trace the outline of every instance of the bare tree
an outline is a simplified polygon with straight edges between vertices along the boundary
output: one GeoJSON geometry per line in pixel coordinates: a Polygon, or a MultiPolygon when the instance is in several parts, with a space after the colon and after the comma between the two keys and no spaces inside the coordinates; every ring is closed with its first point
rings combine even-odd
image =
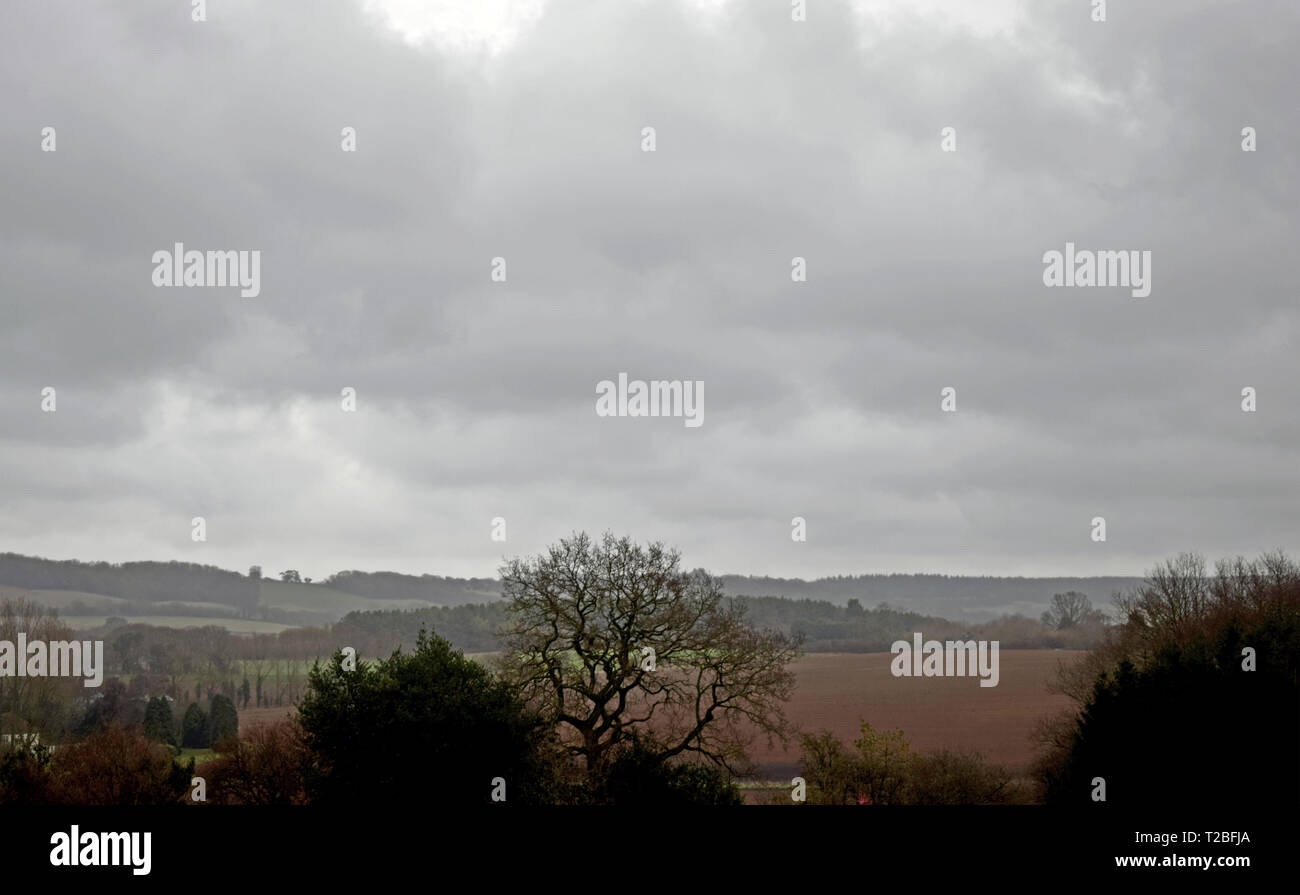
{"type": "Polygon", "coordinates": [[[1197,621],[1212,602],[1212,594],[1203,556],[1195,553],[1183,553],[1157,566],[1149,573],[1143,585],[1134,592],[1121,598],[1118,603],[1129,626],[1139,630],[1174,630],[1189,622],[1197,621]]]}
{"type": "MultiPolygon", "coordinates": [[[[47,740],[67,725],[76,698],[84,694],[83,678],[48,676],[19,676],[12,668],[9,674],[0,677],[0,734],[23,734],[35,731],[47,740]]],[[[24,597],[0,601],[0,639],[14,644],[19,633],[25,633],[29,641],[72,640],[73,632],[58,616],[41,605],[24,597]]],[[[27,662],[27,656],[15,656],[15,662],[27,662]]]]}
{"type": "Polygon", "coordinates": [[[1059,630],[1073,628],[1088,622],[1102,621],[1102,614],[1093,608],[1088,597],[1080,592],[1070,591],[1063,594],[1054,595],[1050,609],[1042,614],[1042,623],[1059,630]]]}
{"type": "Polygon", "coordinates": [[[795,681],[786,666],[797,655],[799,640],[777,631],[757,631],[744,620],[744,604],[724,599],[720,582],[702,570],[686,573],[678,571],[679,554],[656,543],[643,548],[607,533],[598,545],[583,533],[562,541],[535,559],[514,559],[501,568],[504,595],[510,600],[502,669],[545,716],[557,723],[564,745],[593,772],[605,768],[621,743],[649,743],[659,762],[686,755],[703,758],[737,775],[751,771],[746,746],[758,732],[785,742],[790,734],[783,708],[795,681]]]}

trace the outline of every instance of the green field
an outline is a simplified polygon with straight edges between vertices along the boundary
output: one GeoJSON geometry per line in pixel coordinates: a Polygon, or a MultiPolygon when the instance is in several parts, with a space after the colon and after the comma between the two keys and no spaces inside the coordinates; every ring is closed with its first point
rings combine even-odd
{"type": "Polygon", "coordinates": [[[218,753],[209,748],[205,749],[183,748],[176,760],[182,763],[188,762],[189,758],[194,757],[196,767],[219,757],[218,753]]]}
{"type": "Polygon", "coordinates": [[[62,609],[75,602],[81,602],[87,606],[111,612],[114,606],[126,603],[125,599],[99,594],[73,591],[29,589],[4,585],[0,585],[0,599],[15,599],[25,598],[48,608],[62,609]]]}
{"type": "Polygon", "coordinates": [[[298,584],[263,578],[260,583],[260,603],[265,606],[278,608],[325,613],[336,619],[354,610],[416,609],[434,605],[428,601],[372,599],[341,591],[317,584],[298,584]]]}
{"type": "MultiPolygon", "coordinates": [[[[173,628],[201,627],[211,625],[225,628],[233,633],[276,633],[296,626],[250,619],[213,617],[173,616],[132,616],[125,618],[129,624],[142,624],[173,628]]],[[[76,630],[86,630],[103,626],[108,616],[72,616],[62,617],[64,621],[76,630]]]]}
{"type": "MultiPolygon", "coordinates": [[[[157,614],[145,616],[125,616],[119,608],[128,602],[121,598],[95,593],[20,588],[0,585],[0,599],[26,598],[46,607],[59,610],[64,620],[76,628],[100,627],[108,616],[117,615],[131,622],[171,627],[190,627],[215,624],[237,633],[275,633],[296,625],[231,618],[221,614],[232,609],[221,604],[178,601],[157,606],[157,614]],[[95,615],[65,615],[75,602],[95,615]],[[192,616],[175,616],[166,613],[185,607],[196,614],[192,616]]],[[[325,625],[333,623],[351,611],[382,610],[409,610],[429,607],[436,604],[421,600],[372,599],[316,584],[307,585],[264,578],[259,583],[259,602],[261,606],[299,613],[296,620],[301,624],[325,625]]]]}

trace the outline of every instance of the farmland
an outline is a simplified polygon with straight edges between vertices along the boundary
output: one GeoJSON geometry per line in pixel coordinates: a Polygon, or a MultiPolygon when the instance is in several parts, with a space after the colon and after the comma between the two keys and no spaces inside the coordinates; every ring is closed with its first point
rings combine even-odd
{"type": "MultiPolygon", "coordinates": [[[[890,653],[809,654],[790,666],[797,676],[797,685],[786,706],[787,717],[802,733],[828,729],[848,745],[859,736],[862,719],[879,729],[901,729],[915,751],[946,749],[980,751],[987,760],[1021,772],[1033,760],[1036,748],[1031,735],[1038,720],[1070,707],[1069,699],[1046,691],[1059,662],[1070,662],[1085,654],[1080,651],[1044,650],[1006,650],[1001,652],[999,686],[982,689],[975,678],[895,678],[889,673],[890,653]]],[[[799,750],[797,736],[784,752],[778,742],[769,747],[761,738],[754,743],[752,753],[767,778],[784,781],[798,773],[799,750]]],[[[294,662],[285,672],[303,684],[310,661],[294,662]]],[[[470,657],[490,665],[499,653],[480,653],[470,657]]],[[[284,709],[262,709],[283,718],[284,709]]]]}
{"type": "MultiPolygon", "coordinates": [[[[798,682],[785,708],[788,719],[803,733],[829,729],[847,745],[860,735],[862,719],[879,729],[901,729],[913,750],[925,752],[943,749],[980,751],[985,759],[1021,774],[1036,755],[1033,732],[1038,721],[1070,707],[1069,699],[1046,690],[1059,663],[1076,661],[1085,652],[1061,650],[1004,650],[1000,652],[1000,679],[997,687],[984,688],[972,677],[893,677],[890,672],[891,653],[812,653],[790,665],[798,682]]],[[[752,754],[766,780],[787,781],[799,772],[799,747],[797,734],[784,751],[779,742],[770,746],[761,738],[753,743],[752,754]]],[[[500,654],[483,652],[470,657],[490,665],[500,654]]]]}
{"type": "MultiPolygon", "coordinates": [[[[173,616],[156,615],[158,616],[133,616],[126,619],[129,624],[148,625],[170,628],[182,628],[212,626],[221,627],[235,634],[257,633],[262,634],[275,634],[294,626],[284,624],[251,619],[242,619],[225,617],[173,616]]],[[[62,620],[75,630],[82,631],[96,629],[104,625],[106,621],[106,616],[63,616],[62,620]]]]}
{"type": "MultiPolygon", "coordinates": [[[[980,688],[976,679],[959,677],[895,678],[890,672],[891,653],[810,654],[791,666],[797,677],[796,689],[787,705],[787,717],[806,733],[826,728],[847,744],[857,738],[864,718],[877,729],[901,729],[914,749],[922,752],[945,748],[981,751],[987,760],[1021,771],[1034,757],[1033,729],[1038,720],[1070,706],[1067,698],[1046,692],[1059,662],[1076,660],[1083,652],[1054,650],[1003,650],[1000,656],[1001,677],[997,687],[980,688]]],[[[779,743],[770,748],[760,739],[752,752],[768,778],[787,781],[797,773],[799,754],[797,741],[783,752],[779,743]]]]}
{"type": "MultiPolygon", "coordinates": [[[[997,687],[981,688],[974,678],[895,678],[889,673],[890,653],[809,654],[792,665],[798,683],[786,707],[788,719],[804,733],[828,729],[847,745],[857,738],[864,718],[877,729],[901,729],[915,751],[946,749],[979,751],[988,760],[1022,773],[1035,756],[1036,747],[1031,735],[1037,722],[1071,705],[1065,697],[1049,693],[1046,688],[1060,662],[1071,662],[1084,654],[1079,651],[1043,650],[1007,650],[1000,652],[1000,680],[997,687]]],[[[761,739],[754,743],[753,754],[767,780],[786,781],[799,772],[799,750],[797,737],[784,752],[778,742],[770,747],[761,739]]],[[[241,721],[280,719],[293,711],[290,707],[241,710],[241,721]]],[[[299,662],[287,672],[304,683],[309,662],[299,662]]],[[[473,654],[474,659],[490,664],[496,653],[473,654]]]]}

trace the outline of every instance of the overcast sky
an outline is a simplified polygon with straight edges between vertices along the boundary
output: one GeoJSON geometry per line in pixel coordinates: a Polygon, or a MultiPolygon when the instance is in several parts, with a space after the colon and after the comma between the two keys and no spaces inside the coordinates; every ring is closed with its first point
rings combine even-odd
{"type": "Polygon", "coordinates": [[[805,577],[844,573],[1136,574],[1183,549],[1219,555],[1300,548],[1300,339],[1297,280],[1299,4],[1279,2],[1110,2],[1106,23],[1092,22],[1090,0],[808,2],[807,21],[793,22],[788,0],[487,2],[209,0],[206,23],[192,21],[189,0],[5,0],[0,14],[0,550],[90,560],[176,559],[321,577],[345,568],[492,576],[504,556],[535,552],[576,529],[676,544],[688,568],[805,577]],[[181,241],[188,249],[261,251],[261,295],[220,288],[155,288],[152,254],[181,241]],[[704,420],[598,417],[595,384],[621,372],[635,378],[704,381],[704,420]],[[1043,254],[1078,248],[1151,251],[1151,295],[1135,299],[1126,288],[1045,288],[1043,254]],[[807,283],[791,281],[793,257],[807,258],[807,283]],[[941,411],[941,388],[957,389],[957,412],[941,411]],[[791,517],[807,519],[807,542],[791,540],[791,517]],[[492,517],[506,519],[507,542],[490,540],[492,517]],[[191,541],[193,516],[206,518],[207,542],[191,541]],[[492,258],[506,258],[507,282],[491,281],[492,258]],[[1241,151],[1245,126],[1257,128],[1257,152],[1241,151]],[[41,411],[42,388],[56,388],[56,412],[41,411]],[[1257,412],[1242,411],[1242,388],[1256,388],[1257,412]],[[356,152],[341,150],[342,128],[356,128],[356,152]],[[356,388],[356,412],[341,410],[342,388],[356,388]],[[956,152],[941,151],[943,128],[956,128],[956,152]],[[1106,542],[1091,540],[1094,516],[1106,518],[1106,542]],[[56,152],[42,152],[43,127],[55,127],[56,152]],[[645,126],[656,128],[655,152],[641,151],[645,126]]]}

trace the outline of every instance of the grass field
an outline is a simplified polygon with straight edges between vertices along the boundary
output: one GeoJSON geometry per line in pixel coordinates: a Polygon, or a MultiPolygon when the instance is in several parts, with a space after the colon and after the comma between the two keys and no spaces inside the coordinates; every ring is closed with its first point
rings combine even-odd
{"type": "MultiPolygon", "coordinates": [[[[126,618],[128,623],[150,625],[174,628],[199,627],[213,625],[225,628],[233,633],[276,633],[295,626],[257,620],[215,617],[177,616],[132,616],[126,618]]],[[[67,616],[62,619],[76,630],[85,630],[103,626],[108,616],[67,616]]]]}
{"type": "Polygon", "coordinates": [[[263,578],[260,583],[260,601],[262,605],[279,608],[320,612],[338,618],[353,610],[417,609],[433,605],[427,601],[371,599],[317,584],[306,585],[263,578]]]}
{"type": "Polygon", "coordinates": [[[102,609],[108,614],[112,614],[114,607],[126,603],[124,599],[101,594],[73,591],[29,589],[4,585],[0,585],[0,599],[14,599],[25,598],[48,608],[63,609],[75,602],[80,602],[89,608],[102,609]]]}
{"type": "MultiPolygon", "coordinates": [[[[264,606],[313,614],[304,620],[316,624],[328,624],[355,610],[416,609],[434,605],[425,601],[372,599],[314,584],[308,585],[262,578],[260,582],[259,601],[264,606]]],[[[105,616],[119,614],[118,608],[128,600],[102,594],[71,591],[30,589],[0,585],[0,599],[15,599],[24,597],[47,607],[65,611],[75,602],[105,616]]],[[[295,625],[278,624],[271,628],[236,627],[241,621],[213,615],[200,617],[207,624],[213,617],[232,631],[278,631],[295,625]]],[[[172,617],[164,615],[128,618],[129,620],[172,627],[182,627],[187,625],[143,620],[172,617]]],[[[219,604],[187,603],[177,600],[178,605],[193,607],[202,611],[208,606],[217,612],[230,609],[219,604]]],[[[94,616],[64,617],[81,621],[94,616]]],[[[102,617],[94,624],[102,624],[102,617]]]]}
{"type": "Polygon", "coordinates": [[[206,762],[214,760],[218,757],[218,753],[210,749],[183,748],[176,760],[182,763],[186,763],[192,757],[194,758],[196,767],[206,762]]]}

